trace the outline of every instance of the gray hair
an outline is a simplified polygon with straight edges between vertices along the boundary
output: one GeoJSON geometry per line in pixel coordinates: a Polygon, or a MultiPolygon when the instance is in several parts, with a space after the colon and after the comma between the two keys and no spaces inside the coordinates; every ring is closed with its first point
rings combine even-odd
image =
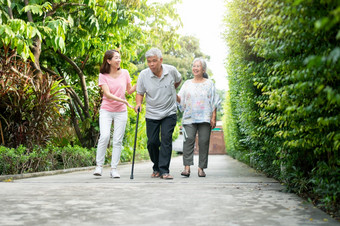
{"type": "Polygon", "coordinates": [[[207,69],[207,65],[205,60],[202,58],[196,58],[193,60],[193,64],[198,61],[201,62],[202,67],[205,72],[204,71],[203,76],[204,78],[208,78],[208,74],[206,73],[207,69]]]}
{"type": "Polygon", "coordinates": [[[146,52],[145,55],[146,58],[156,56],[160,59],[161,57],[162,59],[162,54],[161,50],[160,50],[157,48],[152,48],[146,52]]]}

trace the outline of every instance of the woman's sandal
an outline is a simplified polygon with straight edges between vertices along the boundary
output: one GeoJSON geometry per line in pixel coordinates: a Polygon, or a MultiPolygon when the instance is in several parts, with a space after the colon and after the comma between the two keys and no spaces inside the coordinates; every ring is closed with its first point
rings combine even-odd
{"type": "Polygon", "coordinates": [[[190,169],[189,171],[187,170],[183,170],[181,174],[182,176],[189,177],[190,175],[190,169]]]}
{"type": "Polygon", "coordinates": [[[206,177],[206,175],[203,169],[199,169],[198,172],[198,177],[206,177]]]}

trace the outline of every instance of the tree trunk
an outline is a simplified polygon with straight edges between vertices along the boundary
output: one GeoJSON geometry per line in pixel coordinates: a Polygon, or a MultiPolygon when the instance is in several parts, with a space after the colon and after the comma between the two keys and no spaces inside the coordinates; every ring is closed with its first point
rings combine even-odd
{"type": "MultiPolygon", "coordinates": [[[[41,53],[41,39],[40,41],[39,36],[36,35],[33,39],[33,43],[31,47],[30,46],[32,54],[33,52],[34,58],[34,62],[31,63],[33,67],[36,71],[35,72],[36,75],[38,75],[38,78],[41,79],[42,73],[41,69],[40,68],[40,63],[39,61],[41,53]]],[[[27,11],[27,15],[28,19],[29,22],[34,23],[34,22],[31,11],[27,11]]],[[[29,0],[24,0],[25,6],[29,5],[29,0]]]]}
{"type": "Polygon", "coordinates": [[[8,5],[8,12],[10,19],[14,19],[12,10],[10,5],[8,5]]]}
{"type": "Polygon", "coordinates": [[[82,145],[82,147],[85,147],[86,145],[83,138],[79,127],[77,118],[71,101],[69,101],[69,105],[71,112],[71,118],[73,125],[74,128],[76,133],[79,140],[82,145]]]}
{"type": "MultiPolygon", "coordinates": [[[[97,138],[97,134],[92,124],[88,130],[85,136],[82,135],[77,118],[78,114],[82,122],[88,119],[92,119],[89,113],[89,107],[86,108],[82,103],[76,92],[69,86],[65,79],[58,68],[59,74],[52,70],[41,66],[42,70],[59,77],[64,85],[67,86],[66,91],[70,97],[73,101],[69,101],[69,105],[71,113],[71,120],[77,136],[79,140],[83,147],[91,148],[95,146],[97,138]]],[[[57,51],[59,55],[74,67],[78,67],[71,59],[64,55],[59,51],[57,51]]],[[[82,80],[85,88],[85,93],[87,94],[87,86],[86,88],[85,77],[79,67],[77,71],[79,75],[79,70],[81,73],[81,75],[84,79],[82,80]]],[[[87,95],[83,99],[87,98],[87,102],[88,104],[88,99],[87,95]]]]}
{"type": "MultiPolygon", "coordinates": [[[[76,112],[77,112],[82,122],[83,120],[84,122],[85,118],[82,112],[85,112],[84,106],[81,101],[76,92],[69,85],[58,69],[59,73],[59,74],[52,70],[41,66],[42,70],[56,76],[60,79],[62,84],[63,84],[68,87],[64,89],[66,90],[66,91],[72,101],[69,101],[69,105],[71,113],[71,118],[74,129],[77,136],[79,140],[83,147],[87,146],[86,145],[86,142],[83,141],[85,140],[82,135],[77,118],[77,116],[76,112]]],[[[91,133],[93,132],[92,130],[91,133]]]]}
{"type": "Polygon", "coordinates": [[[81,83],[82,91],[83,91],[84,103],[84,115],[85,113],[86,118],[90,118],[89,109],[89,101],[87,89],[85,77],[81,69],[77,66],[75,62],[65,55],[63,54],[58,50],[57,49],[57,54],[63,58],[65,60],[74,68],[80,79],[81,83]]]}

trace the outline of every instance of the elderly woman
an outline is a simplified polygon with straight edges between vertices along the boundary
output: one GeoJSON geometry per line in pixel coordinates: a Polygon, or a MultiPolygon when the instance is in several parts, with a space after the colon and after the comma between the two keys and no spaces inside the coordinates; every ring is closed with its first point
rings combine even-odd
{"type": "Polygon", "coordinates": [[[207,167],[208,163],[208,155],[211,130],[216,126],[216,109],[219,102],[218,96],[216,95],[214,83],[209,79],[206,73],[207,66],[205,61],[201,58],[196,58],[193,62],[192,71],[194,78],[185,82],[181,88],[176,100],[180,103],[180,110],[183,111],[183,115],[182,124],[184,129],[183,156],[183,164],[185,167],[181,175],[186,177],[190,177],[190,166],[194,165],[193,158],[196,133],[198,133],[199,156],[198,171],[198,177],[205,177],[206,175],[204,171],[207,167]]]}

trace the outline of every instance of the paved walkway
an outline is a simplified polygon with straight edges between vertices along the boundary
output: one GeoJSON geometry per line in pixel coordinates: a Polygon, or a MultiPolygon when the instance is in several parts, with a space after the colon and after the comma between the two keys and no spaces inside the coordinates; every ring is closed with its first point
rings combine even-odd
{"type": "MultiPolygon", "coordinates": [[[[192,167],[192,175],[188,178],[184,178],[179,175],[182,169],[182,157],[173,158],[171,164],[171,173],[175,176],[174,180],[168,181],[157,178],[150,178],[151,170],[151,162],[136,163],[134,179],[130,180],[131,164],[119,165],[120,179],[109,179],[109,168],[105,168],[103,177],[94,177],[91,170],[23,179],[0,183],[0,225],[135,225],[268,225],[340,225],[340,223],[331,218],[323,212],[304,201],[296,195],[283,192],[284,188],[276,181],[256,172],[251,168],[225,155],[211,155],[209,159],[209,167],[206,171],[208,177],[200,179],[197,175],[197,167],[192,167]]],[[[194,162],[197,163],[197,155],[194,162]]]]}

